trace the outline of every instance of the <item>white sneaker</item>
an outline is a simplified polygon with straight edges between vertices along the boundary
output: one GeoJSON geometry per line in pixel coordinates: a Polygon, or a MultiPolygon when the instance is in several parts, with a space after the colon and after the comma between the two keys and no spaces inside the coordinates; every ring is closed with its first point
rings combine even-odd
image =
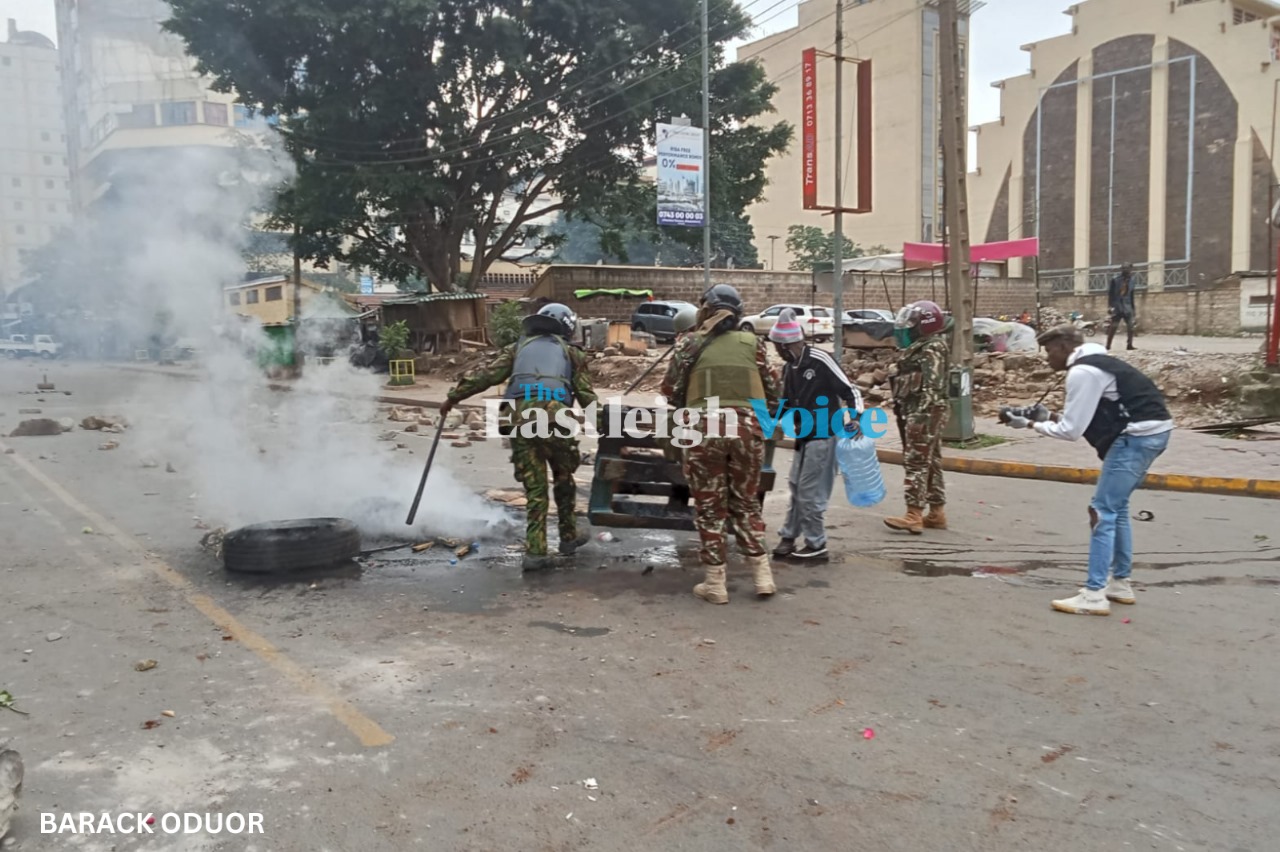
{"type": "Polygon", "coordinates": [[[1136,597],[1129,578],[1118,579],[1112,577],[1103,591],[1104,595],[1109,601],[1130,606],[1136,603],[1136,597]]]}
{"type": "Polygon", "coordinates": [[[1102,591],[1093,591],[1086,589],[1081,589],[1078,595],[1071,598],[1056,600],[1052,602],[1052,608],[1057,611],[1074,614],[1106,616],[1110,614],[1110,604],[1102,591]]]}

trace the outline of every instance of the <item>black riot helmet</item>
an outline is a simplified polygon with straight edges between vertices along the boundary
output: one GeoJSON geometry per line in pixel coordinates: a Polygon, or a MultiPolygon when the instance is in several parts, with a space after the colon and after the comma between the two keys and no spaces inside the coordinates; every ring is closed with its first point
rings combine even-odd
{"type": "Polygon", "coordinates": [[[576,332],[577,324],[577,317],[568,307],[560,303],[549,303],[541,308],[538,312],[525,318],[523,322],[524,331],[530,335],[557,335],[571,340],[576,332]]]}
{"type": "Polygon", "coordinates": [[[724,284],[718,284],[713,286],[705,292],[702,298],[702,304],[711,312],[723,310],[730,310],[736,318],[740,318],[743,311],[743,304],[740,294],[734,287],[724,284]]]}

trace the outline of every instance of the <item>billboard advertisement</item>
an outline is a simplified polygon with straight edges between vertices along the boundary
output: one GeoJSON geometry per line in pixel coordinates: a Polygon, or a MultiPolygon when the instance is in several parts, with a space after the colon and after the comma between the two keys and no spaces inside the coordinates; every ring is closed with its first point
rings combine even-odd
{"type": "Polygon", "coordinates": [[[372,276],[367,274],[362,274],[360,277],[360,293],[363,295],[372,295],[374,292],[374,280],[372,276]]]}
{"type": "Polygon", "coordinates": [[[704,197],[705,185],[703,132],[702,128],[658,123],[657,128],[657,221],[658,225],[693,227],[704,227],[704,197]]]}
{"type": "Polygon", "coordinates": [[[817,208],[818,170],[817,115],[817,58],[815,49],[806,49],[802,55],[802,132],[803,207],[807,209],[817,208]]]}

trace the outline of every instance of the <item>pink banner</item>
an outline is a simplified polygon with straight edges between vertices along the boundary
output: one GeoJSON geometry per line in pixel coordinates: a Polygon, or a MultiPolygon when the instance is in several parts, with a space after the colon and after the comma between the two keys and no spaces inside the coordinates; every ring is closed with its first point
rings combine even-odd
{"type": "MultiPolygon", "coordinates": [[[[1028,238],[1017,240],[990,243],[971,246],[970,253],[970,263],[1003,261],[1015,258],[1038,256],[1039,251],[1038,238],[1028,238]]],[[[903,251],[905,263],[919,263],[940,264],[946,262],[946,245],[936,243],[905,243],[903,251]]]]}

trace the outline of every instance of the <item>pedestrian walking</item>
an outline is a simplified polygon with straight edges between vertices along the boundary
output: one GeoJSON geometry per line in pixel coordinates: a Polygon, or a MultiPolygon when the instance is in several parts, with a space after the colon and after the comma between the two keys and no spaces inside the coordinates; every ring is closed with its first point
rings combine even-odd
{"type": "Polygon", "coordinates": [[[515,477],[524,486],[527,502],[526,552],[523,561],[523,571],[545,570],[553,564],[548,552],[546,525],[549,513],[548,467],[558,516],[560,555],[571,555],[588,540],[588,535],[578,535],[576,514],[577,487],[574,475],[582,461],[576,436],[551,434],[532,438],[521,434],[518,425],[536,416],[532,409],[543,409],[548,423],[556,424],[556,412],[575,403],[585,407],[598,400],[590,384],[585,352],[569,343],[578,327],[575,314],[564,304],[549,303],[523,321],[523,335],[517,343],[505,348],[492,363],[467,376],[450,392],[440,410],[442,418],[460,401],[506,381],[505,398],[510,405],[513,423],[517,424],[510,437],[515,477]]]}
{"type": "Polygon", "coordinates": [[[700,443],[685,450],[683,468],[695,506],[695,521],[701,543],[700,556],[705,580],[693,588],[694,595],[715,605],[729,603],[726,582],[726,522],[731,524],[737,543],[752,570],[755,590],[758,596],[771,596],[776,590],[764,541],[765,529],[758,493],[767,444],[751,403],[762,399],[772,412],[778,403],[778,380],[768,364],[766,342],[752,333],[736,330],[744,309],[738,290],[727,285],[714,285],[703,295],[695,329],[677,343],[661,391],[674,405],[702,411],[700,443]],[[720,421],[721,434],[717,436],[706,415],[711,400],[716,400],[720,411],[729,415],[720,421]],[[727,429],[729,418],[736,419],[736,429],[727,429]]]}
{"type": "Polygon", "coordinates": [[[1122,265],[1120,273],[1110,280],[1108,291],[1109,319],[1107,337],[1106,350],[1110,351],[1114,337],[1121,321],[1125,323],[1127,334],[1127,350],[1134,350],[1134,326],[1136,322],[1135,292],[1136,288],[1132,264],[1126,263],[1122,265]]]}
{"type": "Polygon", "coordinates": [[[795,450],[789,480],[790,501],[786,519],[780,532],[781,542],[772,552],[775,558],[809,562],[829,562],[825,518],[835,480],[837,435],[829,434],[832,408],[843,407],[854,419],[864,411],[861,395],[831,354],[806,343],[802,330],[791,309],[784,309],[768,335],[784,362],[780,407],[799,420],[798,411],[808,411],[816,427],[821,422],[829,425],[819,433],[817,427],[808,434],[797,433],[795,450]]]}
{"type": "Polygon", "coordinates": [[[1102,459],[1102,468],[1089,511],[1091,527],[1087,584],[1075,597],[1052,601],[1054,610],[1074,614],[1109,615],[1111,602],[1133,605],[1136,601],[1131,584],[1133,545],[1129,506],[1131,495],[1141,484],[1153,462],[1166,450],[1174,424],[1162,393],[1152,381],[1133,366],[1108,355],[1100,344],[1086,343],[1080,331],[1070,325],[1050,329],[1038,338],[1054,371],[1067,371],[1065,410],[1043,422],[1032,422],[1024,417],[1013,417],[1009,423],[1016,428],[1033,428],[1042,435],[1070,441],[1084,437],[1102,459]]]}
{"type": "Polygon", "coordinates": [[[901,309],[895,320],[895,337],[899,346],[905,350],[898,363],[891,387],[902,442],[905,477],[904,489],[907,511],[904,516],[885,518],[885,524],[892,529],[919,535],[926,529],[947,529],[946,498],[941,458],[941,438],[948,416],[948,376],[950,351],[946,336],[955,323],[932,301],[918,301],[901,309]]]}

